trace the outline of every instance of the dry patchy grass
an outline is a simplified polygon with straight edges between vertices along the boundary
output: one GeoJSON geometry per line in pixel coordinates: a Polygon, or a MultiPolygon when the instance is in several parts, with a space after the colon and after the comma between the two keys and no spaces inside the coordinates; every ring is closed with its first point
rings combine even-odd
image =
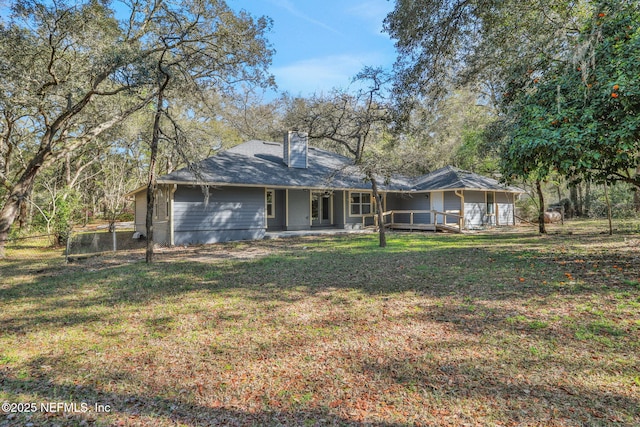
{"type": "Polygon", "coordinates": [[[89,403],[89,410],[0,415],[0,426],[37,425],[159,426],[258,425],[298,425],[577,426],[640,425],[640,237],[636,222],[612,237],[595,232],[591,223],[553,227],[551,235],[540,237],[528,231],[463,235],[392,234],[387,249],[377,249],[375,236],[366,235],[223,244],[167,251],[154,266],[144,265],[138,252],[95,258],[64,267],[56,256],[37,264],[13,259],[0,264],[0,401],[89,403]],[[111,412],[94,412],[93,403],[110,404],[111,412]]]}

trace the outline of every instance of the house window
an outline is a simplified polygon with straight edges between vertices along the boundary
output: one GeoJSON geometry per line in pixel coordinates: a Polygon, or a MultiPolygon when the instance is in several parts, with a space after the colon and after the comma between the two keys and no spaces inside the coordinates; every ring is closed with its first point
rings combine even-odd
{"type": "Polygon", "coordinates": [[[488,215],[492,215],[495,214],[495,196],[493,192],[487,192],[486,195],[486,211],[488,215]]]}
{"type": "Polygon", "coordinates": [[[270,189],[266,189],[266,208],[267,218],[275,218],[275,190],[270,189]]]}
{"type": "Polygon", "coordinates": [[[372,197],[370,193],[354,192],[350,192],[350,215],[354,216],[363,215],[367,215],[372,213],[372,197]]]}

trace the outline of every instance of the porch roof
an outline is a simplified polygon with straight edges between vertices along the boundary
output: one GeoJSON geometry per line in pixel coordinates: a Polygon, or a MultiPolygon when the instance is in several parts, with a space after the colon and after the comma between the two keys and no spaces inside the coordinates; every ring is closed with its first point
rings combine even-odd
{"type": "Polygon", "coordinates": [[[524,191],[515,187],[503,185],[494,179],[471,172],[462,170],[451,166],[447,166],[416,179],[413,188],[417,191],[452,190],[461,190],[502,191],[518,193],[522,193],[524,191]]]}

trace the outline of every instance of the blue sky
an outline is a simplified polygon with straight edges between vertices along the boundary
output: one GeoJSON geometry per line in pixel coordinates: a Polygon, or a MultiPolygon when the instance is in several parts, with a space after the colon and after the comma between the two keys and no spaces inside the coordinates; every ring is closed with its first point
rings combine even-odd
{"type": "Polygon", "coordinates": [[[287,91],[292,95],[306,96],[315,92],[327,92],[333,88],[345,88],[349,85],[351,78],[366,66],[380,66],[390,69],[395,59],[393,43],[386,33],[382,33],[382,20],[393,8],[394,2],[386,0],[226,0],[233,9],[243,9],[255,16],[267,15],[273,19],[273,29],[267,36],[276,51],[270,71],[275,76],[279,91],[287,91]]]}
{"type": "MultiPolygon", "coordinates": [[[[227,4],[235,10],[243,9],[255,16],[269,16],[273,21],[273,26],[267,37],[276,51],[270,71],[275,76],[279,92],[287,91],[294,96],[307,96],[315,92],[327,92],[334,88],[346,88],[354,76],[366,66],[391,68],[396,56],[393,43],[386,33],[382,33],[382,21],[393,8],[395,2],[388,0],[227,0],[227,4]]],[[[7,6],[11,4],[11,0],[0,0],[0,14],[5,14],[7,6]]]]}

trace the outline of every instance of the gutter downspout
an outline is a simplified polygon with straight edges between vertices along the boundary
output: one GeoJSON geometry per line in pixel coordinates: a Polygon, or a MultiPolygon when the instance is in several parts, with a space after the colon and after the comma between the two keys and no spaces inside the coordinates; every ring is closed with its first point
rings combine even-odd
{"type": "Polygon", "coordinates": [[[177,190],[177,184],[173,184],[173,186],[170,191],[169,198],[169,240],[170,246],[175,246],[174,233],[174,195],[177,190]]]}
{"type": "Polygon", "coordinates": [[[461,223],[461,230],[465,228],[465,224],[464,201],[464,190],[455,190],[454,193],[457,196],[461,199],[460,209],[461,223]]]}

